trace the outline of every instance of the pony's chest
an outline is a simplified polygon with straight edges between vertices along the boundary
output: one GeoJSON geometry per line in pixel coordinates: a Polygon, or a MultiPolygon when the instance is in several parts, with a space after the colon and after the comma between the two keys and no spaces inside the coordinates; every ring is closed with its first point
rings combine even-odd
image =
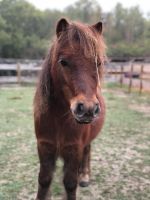
{"type": "Polygon", "coordinates": [[[80,139],[84,133],[87,129],[87,127],[85,131],[85,127],[82,126],[77,124],[75,120],[74,120],[69,117],[63,117],[56,115],[52,115],[49,120],[49,131],[48,129],[49,135],[49,139],[52,140],[52,138],[54,143],[58,143],[58,142],[63,145],[63,144],[68,142],[69,143],[80,140],[80,139]]]}

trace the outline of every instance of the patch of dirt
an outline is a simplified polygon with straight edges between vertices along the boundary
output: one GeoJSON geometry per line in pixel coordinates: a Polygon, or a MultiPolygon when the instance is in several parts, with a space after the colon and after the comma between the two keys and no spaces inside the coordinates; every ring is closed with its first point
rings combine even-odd
{"type": "Polygon", "coordinates": [[[8,98],[11,100],[18,100],[22,99],[22,98],[18,96],[15,96],[13,97],[8,98]]]}
{"type": "Polygon", "coordinates": [[[132,110],[136,110],[134,111],[140,112],[146,114],[150,116],[150,106],[145,104],[141,105],[135,104],[131,104],[133,105],[129,105],[129,108],[132,110]]]}

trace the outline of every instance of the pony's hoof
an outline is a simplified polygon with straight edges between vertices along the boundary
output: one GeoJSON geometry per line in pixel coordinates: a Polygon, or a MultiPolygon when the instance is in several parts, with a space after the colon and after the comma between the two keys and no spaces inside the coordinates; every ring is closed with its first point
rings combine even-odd
{"type": "Polygon", "coordinates": [[[90,183],[91,182],[81,181],[79,183],[80,188],[81,187],[88,187],[90,183]]]}
{"type": "Polygon", "coordinates": [[[90,178],[88,173],[86,174],[81,174],[80,177],[79,182],[79,186],[84,187],[88,187],[90,183],[90,178]]]}

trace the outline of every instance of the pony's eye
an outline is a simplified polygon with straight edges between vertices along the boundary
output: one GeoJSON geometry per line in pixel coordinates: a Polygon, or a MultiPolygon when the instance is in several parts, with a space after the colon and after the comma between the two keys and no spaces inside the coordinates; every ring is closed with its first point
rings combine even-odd
{"type": "Polygon", "coordinates": [[[99,60],[97,63],[98,68],[99,67],[101,66],[101,62],[99,60]]]}
{"type": "Polygon", "coordinates": [[[68,62],[67,61],[63,59],[59,59],[59,61],[58,61],[61,65],[65,67],[68,66],[68,62]]]}

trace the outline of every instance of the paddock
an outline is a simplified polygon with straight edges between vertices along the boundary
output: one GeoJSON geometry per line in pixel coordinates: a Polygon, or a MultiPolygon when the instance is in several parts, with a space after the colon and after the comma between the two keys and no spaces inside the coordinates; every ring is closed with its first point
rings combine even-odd
{"type": "MultiPolygon", "coordinates": [[[[79,200],[113,200],[111,199],[119,200],[145,200],[150,199],[150,195],[149,191],[150,185],[150,160],[149,158],[150,152],[149,148],[150,144],[150,95],[145,93],[141,96],[135,92],[129,94],[117,86],[117,87],[112,84],[106,84],[103,92],[107,106],[107,112],[105,125],[103,131],[93,143],[92,158],[92,180],[90,186],[87,188],[79,188],[78,193],[79,200]]],[[[35,90],[34,87],[9,86],[0,86],[0,114],[1,118],[0,123],[0,133],[1,137],[0,142],[0,199],[7,200],[26,200],[24,199],[34,200],[37,188],[37,175],[39,166],[33,127],[32,105],[33,95],[35,90]]],[[[57,168],[52,186],[53,200],[60,200],[64,192],[62,184],[60,184],[62,181],[62,163],[59,159],[57,163],[57,168]]]]}

